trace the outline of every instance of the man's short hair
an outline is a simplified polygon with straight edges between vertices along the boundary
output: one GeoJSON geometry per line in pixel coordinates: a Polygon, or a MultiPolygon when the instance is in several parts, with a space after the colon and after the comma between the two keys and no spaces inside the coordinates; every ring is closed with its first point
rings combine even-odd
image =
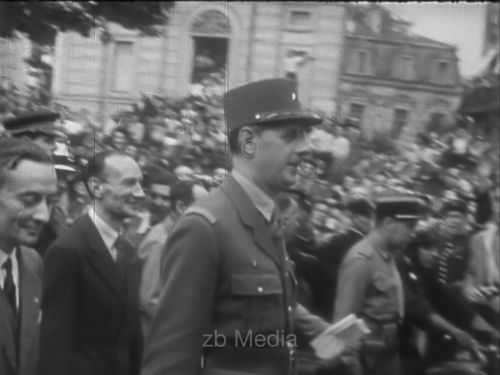
{"type": "Polygon", "coordinates": [[[110,157],[115,155],[128,157],[129,156],[121,152],[113,151],[104,151],[94,155],[94,157],[90,158],[88,163],[85,167],[83,174],[83,181],[88,192],[93,199],[95,197],[88,183],[91,177],[95,177],[100,178],[98,179],[103,180],[106,178],[105,173],[105,166],[106,160],[110,157]]]}
{"type": "Polygon", "coordinates": [[[51,156],[43,149],[38,145],[32,141],[20,138],[7,138],[1,139],[0,137],[0,186],[1,188],[5,180],[5,173],[10,170],[14,170],[22,160],[28,160],[40,163],[51,164],[52,162],[51,156]]]}
{"type": "Polygon", "coordinates": [[[171,185],[170,199],[173,205],[174,204],[179,201],[180,201],[186,205],[190,205],[195,199],[194,198],[193,190],[194,182],[190,181],[182,180],[184,181],[178,181],[171,185]]]}

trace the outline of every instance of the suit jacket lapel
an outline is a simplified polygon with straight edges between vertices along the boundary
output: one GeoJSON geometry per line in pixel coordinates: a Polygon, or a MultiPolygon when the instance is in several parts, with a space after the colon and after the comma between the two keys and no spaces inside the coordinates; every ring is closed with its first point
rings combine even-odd
{"type": "Polygon", "coordinates": [[[20,316],[21,322],[20,327],[19,364],[27,363],[27,352],[30,348],[30,341],[37,337],[36,331],[38,330],[40,309],[41,281],[40,277],[29,263],[21,248],[20,247],[18,261],[19,259],[20,299],[20,316]]]}
{"type": "Polygon", "coordinates": [[[264,217],[260,214],[248,195],[233,177],[229,176],[227,180],[227,183],[222,185],[222,189],[235,206],[243,223],[253,231],[253,239],[257,246],[272,259],[273,259],[280,269],[283,268],[283,262],[280,251],[271,237],[269,229],[269,224],[266,222],[264,217]]]}
{"type": "Polygon", "coordinates": [[[122,300],[124,296],[123,280],[120,274],[120,272],[115,262],[111,256],[103,240],[89,216],[85,214],[82,218],[83,231],[88,242],[89,246],[87,259],[104,281],[117,296],[122,300]]]}

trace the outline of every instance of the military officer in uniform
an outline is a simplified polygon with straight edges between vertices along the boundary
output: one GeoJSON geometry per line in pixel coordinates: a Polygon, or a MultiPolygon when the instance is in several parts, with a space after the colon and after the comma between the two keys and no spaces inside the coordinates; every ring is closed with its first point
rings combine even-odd
{"type": "Polygon", "coordinates": [[[394,255],[395,250],[405,247],[408,243],[414,227],[422,210],[422,203],[414,197],[387,197],[376,200],[375,215],[376,227],[366,237],[351,248],[346,255],[340,269],[333,317],[334,323],[352,313],[364,320],[372,332],[361,341],[360,345],[351,346],[342,356],[346,373],[360,375],[399,375],[400,371],[397,337],[399,325],[404,315],[404,297],[402,281],[396,266],[394,255]]]}
{"type": "Polygon", "coordinates": [[[321,268],[323,274],[322,281],[316,288],[318,295],[317,302],[318,314],[326,319],[331,319],[333,312],[333,305],[339,269],[343,259],[350,248],[364,237],[371,229],[373,222],[373,207],[367,199],[359,197],[351,197],[346,204],[347,211],[350,218],[351,224],[346,231],[334,236],[325,244],[316,249],[315,253],[322,267],[321,268]]]}
{"type": "Polygon", "coordinates": [[[146,341],[142,374],[209,375],[284,375],[296,373],[294,350],[294,326],[306,331],[311,338],[324,331],[329,325],[295,303],[293,270],[282,241],[275,240],[270,232],[270,223],[274,207],[273,198],[282,190],[294,185],[301,153],[309,151],[306,133],[312,126],[321,122],[319,117],[301,109],[294,82],[286,79],[271,79],[252,83],[230,90],[224,97],[226,119],[229,132],[229,145],[232,153],[233,170],[224,183],[207,197],[194,203],[180,219],[167,242],[161,262],[162,287],[157,313],[146,341]]]}

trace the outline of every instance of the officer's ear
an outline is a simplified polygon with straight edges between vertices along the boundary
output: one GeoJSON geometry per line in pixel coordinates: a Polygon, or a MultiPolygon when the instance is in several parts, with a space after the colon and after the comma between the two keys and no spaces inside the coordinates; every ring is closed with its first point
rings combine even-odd
{"type": "Polygon", "coordinates": [[[174,208],[176,212],[180,215],[182,215],[186,209],[187,208],[185,204],[180,200],[179,200],[174,203],[174,208]]]}
{"type": "Polygon", "coordinates": [[[238,143],[240,147],[242,154],[248,156],[254,156],[257,151],[257,141],[259,137],[260,133],[260,129],[256,126],[244,126],[239,130],[238,135],[238,143]]]}
{"type": "Polygon", "coordinates": [[[389,232],[391,232],[393,229],[396,222],[392,217],[385,217],[380,220],[379,221],[379,227],[389,232]]]}

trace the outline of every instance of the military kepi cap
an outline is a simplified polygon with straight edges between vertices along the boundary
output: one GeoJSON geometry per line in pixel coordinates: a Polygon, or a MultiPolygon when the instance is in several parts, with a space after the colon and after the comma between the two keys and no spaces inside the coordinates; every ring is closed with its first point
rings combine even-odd
{"type": "Polygon", "coordinates": [[[62,134],[55,125],[55,121],[59,119],[59,114],[51,111],[42,111],[38,112],[33,112],[20,115],[16,117],[5,120],[3,124],[4,128],[13,136],[20,135],[27,133],[41,133],[56,136],[62,134]]]}
{"type": "Polygon", "coordinates": [[[299,121],[307,125],[315,125],[322,122],[322,118],[313,112],[302,109],[298,97],[296,81],[278,78],[265,80],[254,82],[229,90],[224,97],[224,105],[226,122],[228,131],[234,130],[249,125],[264,125],[278,121],[289,120],[299,121]]]}
{"type": "Polygon", "coordinates": [[[397,220],[406,221],[414,221],[419,219],[426,210],[427,207],[421,199],[411,196],[397,196],[395,197],[384,197],[378,198],[375,202],[375,208],[376,216],[379,220],[387,217],[391,217],[397,220]]]}
{"type": "Polygon", "coordinates": [[[351,213],[364,216],[370,216],[374,213],[374,208],[372,204],[366,199],[360,198],[353,198],[347,201],[346,207],[351,213]]]}

